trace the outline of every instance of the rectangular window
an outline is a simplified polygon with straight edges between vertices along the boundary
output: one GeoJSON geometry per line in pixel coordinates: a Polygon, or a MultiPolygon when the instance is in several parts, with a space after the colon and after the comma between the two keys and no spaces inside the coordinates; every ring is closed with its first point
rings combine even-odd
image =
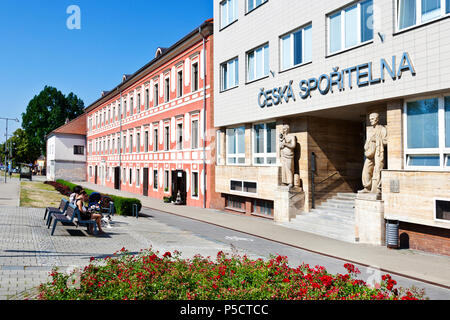
{"type": "Polygon", "coordinates": [[[281,38],[281,69],[284,70],[288,69],[306,62],[310,62],[312,57],[312,26],[309,26],[293,32],[281,38]]]}
{"type": "Polygon", "coordinates": [[[181,97],[183,94],[183,88],[184,84],[183,83],[183,73],[182,71],[178,71],[177,76],[177,80],[178,84],[177,89],[177,97],[181,97]]]}
{"type": "Polygon", "coordinates": [[[141,109],[141,96],[139,92],[137,95],[137,113],[140,113],[141,109]]]}
{"type": "Polygon", "coordinates": [[[122,173],[122,183],[125,184],[126,182],[126,168],[123,168],[122,173]]]}
{"type": "Polygon", "coordinates": [[[221,23],[220,21],[221,28],[223,28],[235,21],[238,17],[238,1],[236,0],[224,0],[224,1],[220,3],[221,23]]]}
{"type": "Polygon", "coordinates": [[[166,151],[170,150],[170,128],[169,126],[165,126],[164,129],[164,150],[166,151]]]}
{"type": "Polygon", "coordinates": [[[158,106],[159,102],[159,86],[160,85],[156,84],[154,86],[154,106],[158,106]]]}
{"type": "Polygon", "coordinates": [[[436,97],[425,99],[406,102],[405,107],[406,139],[405,137],[406,151],[406,166],[410,168],[419,168],[444,169],[448,170],[450,166],[449,160],[450,152],[450,97],[436,97]]]}
{"type": "Polygon", "coordinates": [[[127,103],[125,99],[124,104],[124,106],[122,118],[126,117],[127,113],[127,103]]]}
{"type": "Polygon", "coordinates": [[[74,148],[74,155],[84,155],[84,146],[79,146],[75,145],[74,148]]]}
{"type": "Polygon", "coordinates": [[[257,193],[257,183],[255,182],[250,182],[244,181],[243,184],[244,190],[243,190],[244,192],[253,193],[257,193]]]}
{"type": "Polygon", "coordinates": [[[227,150],[227,164],[245,164],[245,126],[235,128],[230,128],[226,130],[227,150]]]}
{"type": "Polygon", "coordinates": [[[267,44],[258,48],[247,53],[247,81],[251,81],[259,79],[269,75],[269,45],[267,44]]]}
{"type": "Polygon", "coordinates": [[[140,185],[140,169],[136,169],[136,186],[139,187],[140,185]]]}
{"type": "Polygon", "coordinates": [[[130,134],[129,139],[129,153],[133,153],[133,136],[134,135],[130,134]]]}
{"type": "Polygon", "coordinates": [[[149,132],[147,131],[145,131],[144,140],[144,149],[146,153],[149,151],[149,132]]]}
{"type": "Polygon", "coordinates": [[[169,102],[170,98],[170,80],[171,79],[167,78],[165,80],[165,91],[164,93],[165,97],[165,101],[166,103],[169,102]]]}
{"type": "Polygon", "coordinates": [[[450,221],[450,201],[448,200],[444,200],[436,199],[435,202],[435,218],[438,220],[444,220],[448,222],[450,221]]]}
{"type": "Polygon", "coordinates": [[[145,92],[145,109],[147,110],[149,107],[149,89],[146,89],[145,92]]]}
{"type": "Polygon", "coordinates": [[[239,69],[238,58],[234,58],[236,59],[229,60],[228,62],[222,63],[220,67],[221,71],[221,89],[222,91],[238,86],[239,80],[239,69]]]}
{"type": "Polygon", "coordinates": [[[242,192],[243,190],[243,183],[242,181],[230,180],[230,190],[233,191],[237,191],[242,192]]]}
{"type": "Polygon", "coordinates": [[[258,7],[264,3],[268,1],[266,0],[247,0],[247,12],[249,12],[258,7]]]}
{"type": "Polygon", "coordinates": [[[183,124],[178,122],[176,131],[177,139],[177,150],[181,150],[183,146],[183,124]]]}
{"type": "Polygon", "coordinates": [[[253,158],[253,163],[256,165],[272,165],[276,164],[276,123],[275,122],[271,123],[267,123],[257,124],[253,126],[253,139],[254,143],[253,158]]]}
{"type": "Polygon", "coordinates": [[[273,201],[263,200],[257,199],[259,200],[254,200],[253,209],[253,213],[258,215],[262,215],[266,216],[273,217],[274,211],[274,203],[273,201]]]}
{"type": "Polygon", "coordinates": [[[153,143],[153,151],[156,152],[158,151],[159,140],[158,133],[158,129],[155,128],[154,130],[153,143]]]}
{"type": "Polygon", "coordinates": [[[165,192],[169,192],[169,171],[165,170],[164,173],[164,190],[165,192]]]}
{"type": "Polygon", "coordinates": [[[158,190],[158,170],[154,170],[153,173],[153,188],[154,190],[158,190]]]}
{"type": "Polygon", "coordinates": [[[443,16],[450,13],[450,0],[397,0],[397,26],[398,30],[402,30],[407,28],[434,20],[443,16]]]}
{"type": "Polygon", "coordinates": [[[130,115],[131,117],[134,113],[134,104],[133,97],[131,97],[130,100],[130,115]]]}
{"type": "Polygon", "coordinates": [[[133,170],[131,167],[129,170],[129,184],[132,185],[133,181],[133,170]]]}
{"type": "Polygon", "coordinates": [[[328,16],[329,41],[328,50],[329,54],[353,47],[365,42],[373,39],[373,0],[365,0],[345,8],[328,16]]]}
{"type": "Polygon", "coordinates": [[[199,138],[198,131],[198,120],[193,120],[191,123],[191,148],[193,149],[197,149],[198,147],[198,142],[199,138]]]}
{"type": "Polygon", "coordinates": [[[140,137],[140,133],[137,133],[136,140],[137,138],[136,148],[137,146],[137,153],[140,153],[141,152],[140,148],[141,142],[140,137]]]}
{"type": "Polygon", "coordinates": [[[241,211],[245,209],[245,201],[243,198],[234,196],[227,196],[226,199],[226,207],[233,210],[233,209],[236,210],[236,209],[241,211]]]}
{"type": "Polygon", "coordinates": [[[192,85],[191,90],[194,92],[198,90],[199,88],[199,71],[198,64],[197,62],[193,64],[192,65],[192,79],[191,83],[192,85]]]}
{"type": "Polygon", "coordinates": [[[192,172],[192,197],[198,197],[199,193],[198,192],[199,183],[198,178],[198,172],[192,172]]]}

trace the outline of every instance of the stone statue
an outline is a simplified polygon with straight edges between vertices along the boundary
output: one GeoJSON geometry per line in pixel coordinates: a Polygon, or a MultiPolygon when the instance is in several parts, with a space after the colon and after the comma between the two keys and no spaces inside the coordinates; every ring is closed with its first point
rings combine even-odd
{"type": "Polygon", "coordinates": [[[381,171],[384,167],[384,148],[387,144],[387,131],[385,126],[379,124],[379,113],[371,113],[369,116],[370,123],[373,128],[372,135],[367,138],[364,148],[366,158],[363,169],[362,176],[362,181],[364,188],[360,193],[372,193],[381,194],[381,171]]]}
{"type": "Polygon", "coordinates": [[[282,128],[282,132],[280,135],[280,157],[282,168],[282,184],[287,185],[291,188],[293,187],[294,173],[294,152],[296,145],[297,141],[295,136],[289,133],[289,125],[285,124],[282,128]]]}

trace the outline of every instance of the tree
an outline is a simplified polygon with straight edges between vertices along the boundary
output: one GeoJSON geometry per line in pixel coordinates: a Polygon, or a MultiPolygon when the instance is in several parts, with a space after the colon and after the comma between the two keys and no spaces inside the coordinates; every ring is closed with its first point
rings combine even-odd
{"type": "MultiPolygon", "coordinates": [[[[27,135],[23,129],[19,128],[14,132],[12,137],[7,140],[8,152],[8,158],[12,159],[13,166],[17,166],[21,163],[33,163],[41,154],[39,149],[37,145],[31,142],[27,135]]],[[[5,144],[0,144],[0,150],[2,158],[3,161],[5,154],[5,144]]]]}
{"type": "Polygon", "coordinates": [[[55,88],[46,85],[45,88],[29,102],[25,113],[22,113],[22,126],[31,143],[36,145],[41,154],[46,154],[46,136],[51,132],[65,123],[66,119],[72,120],[80,115],[84,112],[84,102],[71,92],[66,96],[61,92],[55,88]]]}

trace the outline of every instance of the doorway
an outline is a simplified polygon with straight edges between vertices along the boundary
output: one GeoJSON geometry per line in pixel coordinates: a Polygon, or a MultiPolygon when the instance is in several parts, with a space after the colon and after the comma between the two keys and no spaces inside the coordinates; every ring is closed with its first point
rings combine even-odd
{"type": "Polygon", "coordinates": [[[99,167],[95,166],[95,172],[94,179],[94,183],[97,184],[98,176],[98,168],[99,167]]]}
{"type": "Polygon", "coordinates": [[[174,170],[176,171],[172,171],[172,196],[173,200],[177,200],[178,191],[180,192],[181,200],[181,202],[184,206],[186,203],[186,172],[182,170],[174,170]]]}
{"type": "Polygon", "coordinates": [[[115,167],[114,170],[114,187],[116,190],[120,190],[120,167],[115,167]]]}

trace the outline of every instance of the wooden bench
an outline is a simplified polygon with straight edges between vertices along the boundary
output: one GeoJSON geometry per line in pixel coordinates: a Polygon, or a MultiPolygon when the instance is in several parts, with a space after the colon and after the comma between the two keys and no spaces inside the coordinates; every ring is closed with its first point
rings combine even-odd
{"type": "MultiPolygon", "coordinates": [[[[45,211],[44,217],[44,221],[46,218],[48,213],[48,217],[51,217],[50,216],[50,213],[54,212],[64,214],[66,210],[69,203],[67,199],[62,198],[60,204],[58,208],[54,207],[47,207],[45,211]]],[[[48,223],[49,218],[48,218],[47,219],[47,225],[48,223]]]]}
{"type": "Polygon", "coordinates": [[[51,218],[50,222],[48,226],[49,227],[51,223],[51,220],[54,219],[51,235],[53,235],[58,221],[62,223],[74,223],[74,222],[76,218],[77,228],[78,226],[79,225],[84,225],[89,226],[90,224],[94,225],[94,233],[97,233],[97,228],[96,221],[94,220],[83,220],[81,217],[80,211],[79,210],[76,206],[72,204],[68,204],[68,206],[65,214],[55,213],[51,213],[51,218]]]}

